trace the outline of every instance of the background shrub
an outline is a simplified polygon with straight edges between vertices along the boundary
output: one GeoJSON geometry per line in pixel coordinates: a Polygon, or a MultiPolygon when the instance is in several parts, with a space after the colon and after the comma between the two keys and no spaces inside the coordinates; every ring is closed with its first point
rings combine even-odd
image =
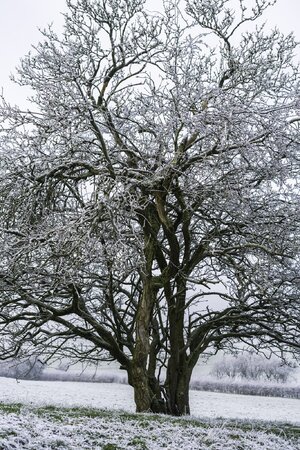
{"type": "Polygon", "coordinates": [[[40,379],[42,375],[45,366],[42,361],[40,361],[37,357],[33,356],[32,357],[16,359],[16,358],[3,361],[0,361],[0,376],[4,377],[8,377],[20,379],[32,379],[30,380],[40,379]]]}
{"type": "Polygon", "coordinates": [[[225,358],[215,363],[210,374],[220,379],[223,378],[262,381],[270,381],[284,383],[290,378],[295,367],[284,363],[278,359],[267,359],[262,356],[250,354],[244,354],[237,357],[225,358]]]}

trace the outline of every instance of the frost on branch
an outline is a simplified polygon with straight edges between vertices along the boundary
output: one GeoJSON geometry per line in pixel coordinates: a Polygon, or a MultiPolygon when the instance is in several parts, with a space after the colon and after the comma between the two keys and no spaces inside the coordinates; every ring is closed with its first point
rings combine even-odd
{"type": "Polygon", "coordinates": [[[299,68],[292,62],[296,45],[292,35],[284,36],[276,29],[268,33],[259,25],[253,33],[243,31],[243,25],[260,17],[270,2],[258,0],[249,8],[243,0],[236,9],[231,1],[165,2],[163,12],[149,12],[143,1],[69,0],[63,36],[57,36],[50,28],[44,31],[42,41],[22,61],[15,82],[31,87],[32,95],[28,110],[23,111],[2,99],[0,145],[1,156],[0,177],[1,214],[0,239],[0,305],[1,349],[3,358],[33,352],[49,359],[67,356],[75,361],[97,362],[103,358],[117,360],[127,372],[130,384],[134,387],[137,409],[180,414],[189,412],[188,389],[191,373],[201,354],[246,344],[266,352],[299,351],[299,68]]]}

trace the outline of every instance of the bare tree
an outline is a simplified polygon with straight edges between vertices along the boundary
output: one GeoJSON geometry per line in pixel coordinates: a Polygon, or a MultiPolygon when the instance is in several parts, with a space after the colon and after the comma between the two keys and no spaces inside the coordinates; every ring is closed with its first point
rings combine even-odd
{"type": "Polygon", "coordinates": [[[1,152],[0,317],[2,358],[30,352],[53,358],[66,355],[75,360],[95,362],[107,358],[115,359],[128,374],[129,383],[133,386],[137,411],[163,412],[177,415],[189,413],[189,383],[192,371],[202,353],[246,344],[265,352],[299,351],[300,311],[299,290],[299,69],[292,61],[296,45],[292,35],[284,37],[277,29],[268,33],[259,24],[251,33],[245,26],[260,19],[270,0],[239,1],[236,8],[230,10],[231,0],[165,1],[160,12],[148,12],[143,0],[67,0],[68,9],[63,36],[58,36],[49,28],[43,32],[43,41],[21,62],[15,82],[32,88],[31,108],[23,111],[1,99],[1,152]]]}

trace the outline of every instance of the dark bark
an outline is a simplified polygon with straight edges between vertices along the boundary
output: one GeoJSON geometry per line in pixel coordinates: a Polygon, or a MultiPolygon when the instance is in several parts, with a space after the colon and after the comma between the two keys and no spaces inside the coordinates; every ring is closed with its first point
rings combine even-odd
{"type": "Polygon", "coordinates": [[[146,372],[142,372],[139,368],[133,368],[129,381],[130,385],[134,388],[134,399],[136,407],[136,412],[148,412],[159,413],[164,414],[169,413],[166,400],[162,397],[162,390],[157,380],[153,380],[148,377],[146,372]]]}
{"type": "Polygon", "coordinates": [[[152,287],[151,278],[144,276],[144,287],[142,295],[140,299],[136,317],[136,341],[129,378],[130,383],[134,389],[134,394],[137,412],[150,411],[151,409],[152,394],[149,385],[147,371],[147,367],[148,357],[150,349],[149,334],[151,315],[155,298],[155,294],[152,287]]]}
{"type": "Polygon", "coordinates": [[[168,315],[170,335],[169,334],[170,355],[167,366],[166,378],[164,384],[160,385],[155,375],[156,355],[151,350],[149,331],[151,323],[151,314],[156,294],[151,283],[151,279],[144,279],[144,289],[143,296],[140,302],[137,318],[136,338],[136,345],[129,378],[130,383],[134,389],[134,395],[137,412],[149,412],[170,414],[178,416],[190,414],[189,397],[189,386],[192,369],[190,367],[187,355],[185,350],[184,333],[184,310],[186,291],[185,281],[179,278],[176,283],[176,295],[170,298],[168,306],[169,311],[168,315]]]}
{"type": "Polygon", "coordinates": [[[169,414],[178,416],[190,414],[189,397],[189,386],[191,373],[187,365],[186,361],[179,358],[176,362],[175,358],[171,357],[169,361],[168,366],[167,375],[165,385],[166,392],[167,410],[169,414]]]}
{"type": "Polygon", "coordinates": [[[189,385],[191,372],[187,365],[180,365],[172,359],[169,361],[167,374],[165,382],[162,387],[156,378],[150,378],[146,372],[139,367],[133,366],[129,375],[129,383],[134,389],[134,398],[137,412],[149,412],[174,415],[175,416],[187,415],[190,414],[189,397],[189,385]]]}
{"type": "Polygon", "coordinates": [[[168,314],[170,334],[169,338],[170,356],[168,363],[166,380],[165,384],[166,390],[166,396],[168,404],[168,410],[170,414],[175,415],[190,414],[189,399],[189,385],[191,374],[188,363],[188,359],[185,348],[184,329],[184,315],[186,295],[186,281],[179,276],[176,281],[176,294],[169,303],[168,308],[168,314]]]}

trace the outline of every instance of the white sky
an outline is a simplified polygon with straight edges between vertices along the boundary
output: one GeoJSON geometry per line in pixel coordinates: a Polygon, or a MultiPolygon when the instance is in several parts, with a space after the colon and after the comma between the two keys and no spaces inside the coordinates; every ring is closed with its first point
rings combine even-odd
{"type": "MultiPolygon", "coordinates": [[[[36,44],[40,39],[38,27],[43,28],[48,24],[52,22],[60,29],[63,19],[60,12],[66,9],[64,0],[0,0],[0,89],[3,88],[5,97],[10,101],[18,104],[22,103],[28,94],[24,89],[20,90],[9,81],[9,75],[14,72],[14,68],[18,63],[19,59],[29,51],[32,44],[36,44]]],[[[270,27],[278,26],[281,31],[285,33],[294,32],[298,41],[300,41],[300,29],[299,25],[300,9],[300,0],[278,0],[276,5],[268,10],[265,16],[265,19],[270,27]]],[[[154,8],[162,2],[158,0],[150,0],[149,3],[154,8]]]]}

